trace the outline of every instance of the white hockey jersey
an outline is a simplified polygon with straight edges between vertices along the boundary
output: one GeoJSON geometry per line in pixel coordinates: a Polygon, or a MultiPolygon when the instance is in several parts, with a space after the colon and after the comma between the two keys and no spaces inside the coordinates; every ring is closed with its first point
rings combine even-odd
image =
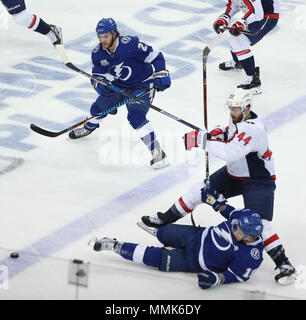
{"type": "Polygon", "coordinates": [[[254,112],[251,112],[251,119],[234,124],[233,123],[231,117],[230,119],[228,131],[228,140],[224,141],[214,140],[208,140],[206,144],[206,151],[211,154],[221,159],[226,161],[228,174],[239,179],[248,178],[257,178],[270,177],[275,179],[274,160],[272,156],[272,152],[269,148],[268,143],[268,136],[263,123],[254,112]]]}
{"type": "Polygon", "coordinates": [[[271,18],[278,18],[280,9],[280,4],[279,0],[228,0],[227,6],[225,13],[232,18],[235,14],[241,11],[244,13],[243,19],[245,19],[248,24],[261,20],[268,17],[271,18]]]}

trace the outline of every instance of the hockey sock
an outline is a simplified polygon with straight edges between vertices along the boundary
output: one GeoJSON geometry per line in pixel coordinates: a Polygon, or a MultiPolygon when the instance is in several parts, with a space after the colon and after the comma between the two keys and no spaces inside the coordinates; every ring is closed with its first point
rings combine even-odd
{"type": "Polygon", "coordinates": [[[243,60],[240,60],[240,62],[245,72],[248,76],[252,76],[254,75],[256,70],[255,66],[255,62],[253,54],[252,56],[247,58],[243,60]]]}
{"type": "Polygon", "coordinates": [[[174,222],[183,217],[183,216],[177,209],[175,205],[172,205],[166,212],[162,214],[163,220],[164,220],[169,223],[170,223],[174,222]]]}
{"type": "Polygon", "coordinates": [[[160,146],[159,142],[156,140],[156,136],[153,128],[150,122],[147,122],[146,124],[141,127],[136,129],[136,131],[141,140],[142,140],[149,150],[150,151],[152,151],[160,146]]]}
{"type": "Polygon", "coordinates": [[[239,61],[236,54],[232,51],[231,50],[231,54],[233,59],[236,63],[239,62],[239,61]]]}
{"type": "Polygon", "coordinates": [[[278,267],[288,260],[288,258],[285,254],[285,251],[282,245],[280,245],[276,247],[267,252],[272,259],[275,263],[277,267],[278,267]]]}
{"type": "Polygon", "coordinates": [[[32,23],[28,28],[34,31],[44,35],[48,35],[51,31],[51,29],[50,27],[44,20],[40,18],[35,15],[33,15],[33,19],[32,23]]]}
{"type": "Polygon", "coordinates": [[[120,249],[115,251],[124,258],[131,261],[138,263],[142,263],[149,266],[156,267],[160,267],[162,259],[162,248],[154,247],[149,247],[138,244],[124,242],[121,246],[120,249]]]}

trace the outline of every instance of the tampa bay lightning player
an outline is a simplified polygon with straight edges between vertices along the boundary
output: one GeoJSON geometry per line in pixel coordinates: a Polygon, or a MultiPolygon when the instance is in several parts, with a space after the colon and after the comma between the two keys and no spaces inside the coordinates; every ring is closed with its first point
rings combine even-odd
{"type": "Polygon", "coordinates": [[[35,14],[33,14],[26,9],[25,0],[0,0],[6,8],[8,12],[12,16],[15,23],[22,26],[39,33],[48,37],[54,45],[62,43],[62,35],[60,27],[54,26],[56,25],[51,25],[47,24],[44,20],[35,14]]]}
{"type": "MultiPolygon", "coordinates": [[[[149,92],[140,98],[146,103],[151,103],[154,97],[155,91],[162,91],[170,87],[171,83],[169,73],[166,69],[165,60],[161,51],[156,51],[150,46],[142,42],[135,36],[120,36],[116,23],[112,18],[104,18],[98,22],[96,29],[97,35],[100,42],[92,51],[92,75],[106,79],[116,86],[135,96],[147,91],[149,92]]],[[[162,168],[168,165],[166,155],[161,148],[159,143],[156,138],[152,125],[146,117],[148,111],[148,107],[138,102],[132,101],[127,104],[128,113],[127,118],[130,124],[147,147],[152,154],[153,158],[150,163],[153,168],[162,168]]],[[[91,105],[90,114],[95,115],[102,112],[112,106],[122,102],[126,99],[122,95],[95,81],[91,81],[94,88],[99,95],[95,102],[91,105]]],[[[84,124],[84,127],[78,128],[70,132],[69,136],[72,140],[87,136],[99,127],[99,123],[105,115],[84,124]]],[[[111,112],[111,114],[117,114],[117,109],[111,112]]]]}
{"type": "Polygon", "coordinates": [[[198,273],[198,284],[204,290],[222,284],[247,281],[254,273],[263,260],[263,244],[261,236],[263,225],[260,216],[255,211],[247,209],[237,210],[231,206],[218,201],[215,197],[217,193],[212,189],[202,188],[202,199],[221,213],[227,220],[215,226],[196,228],[192,226],[170,224],[160,227],[156,232],[157,238],[165,247],[176,248],[171,250],[158,247],[150,247],[138,244],[125,242],[119,242],[115,239],[106,238],[98,239],[92,239],[89,243],[95,251],[109,250],[113,251],[128,260],[158,268],[162,271],[173,271],[194,272],[198,273]]]}

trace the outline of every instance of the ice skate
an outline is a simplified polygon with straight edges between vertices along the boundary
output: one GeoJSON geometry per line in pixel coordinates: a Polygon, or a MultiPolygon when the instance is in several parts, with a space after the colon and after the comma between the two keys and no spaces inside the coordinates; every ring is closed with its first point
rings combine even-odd
{"type": "Polygon", "coordinates": [[[237,86],[237,88],[240,88],[246,90],[250,90],[252,94],[260,94],[262,93],[261,88],[261,82],[258,74],[256,73],[252,76],[246,76],[243,84],[237,86]]]}
{"type": "Polygon", "coordinates": [[[138,221],[137,224],[139,227],[153,236],[156,236],[157,230],[156,228],[151,228],[147,226],[147,225],[142,222],[144,221],[138,221]]]}
{"type": "Polygon", "coordinates": [[[282,285],[288,285],[294,283],[294,282],[296,279],[296,270],[291,264],[289,261],[290,260],[288,260],[278,267],[280,271],[281,272],[277,275],[275,277],[276,282],[277,282],[282,285]]]}
{"type": "Polygon", "coordinates": [[[164,151],[159,147],[157,147],[151,152],[153,157],[153,158],[150,162],[151,167],[152,167],[155,169],[161,169],[166,167],[169,166],[169,161],[168,163],[167,157],[164,151]]]}
{"type": "Polygon", "coordinates": [[[97,127],[92,130],[89,130],[84,127],[80,127],[82,128],[77,128],[73,130],[69,133],[69,138],[72,139],[77,139],[88,136],[90,134],[94,131],[97,127]]]}
{"type": "Polygon", "coordinates": [[[236,62],[232,60],[231,61],[225,62],[220,63],[219,66],[219,70],[225,71],[234,70],[238,71],[242,70],[242,66],[241,66],[240,62],[236,62]]]}
{"type": "Polygon", "coordinates": [[[49,27],[50,25],[51,30],[48,35],[54,46],[56,45],[63,44],[63,41],[62,32],[61,28],[55,25],[50,24],[49,27]]]}
{"type": "Polygon", "coordinates": [[[116,245],[117,247],[118,242],[115,238],[111,239],[111,238],[104,237],[101,239],[99,239],[95,237],[96,238],[91,239],[88,243],[89,246],[93,247],[93,250],[96,251],[115,251],[116,245]]]}

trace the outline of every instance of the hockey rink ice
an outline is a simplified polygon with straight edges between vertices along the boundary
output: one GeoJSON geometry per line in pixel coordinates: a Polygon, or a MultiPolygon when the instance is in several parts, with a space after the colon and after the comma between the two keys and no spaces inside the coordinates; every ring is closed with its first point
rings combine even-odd
{"type": "MultiPolygon", "coordinates": [[[[0,5],[0,197],[1,201],[0,246],[0,299],[183,299],[209,300],[214,299],[306,299],[306,262],[305,239],[306,226],[305,195],[305,159],[306,89],[305,72],[306,6],[303,0],[282,0],[279,24],[276,29],[253,48],[256,64],[261,67],[262,94],[255,97],[253,110],[264,120],[269,134],[269,143],[275,159],[277,185],[272,226],[280,238],[291,262],[301,273],[294,285],[282,287],[273,280],[277,272],[270,257],[264,252],[264,261],[253,277],[246,283],[225,285],[209,290],[201,290],[198,286],[196,273],[166,273],[127,261],[115,254],[107,252],[94,252],[87,244],[92,237],[114,237],[121,241],[140,243],[146,245],[159,245],[157,239],[141,230],[135,223],[143,216],[166,210],[195,183],[205,178],[204,152],[200,150],[185,151],[182,136],[191,129],[153,110],[147,114],[172,166],[154,171],[149,165],[151,155],[127,123],[125,106],[120,107],[116,116],[108,116],[94,133],[80,140],[69,140],[67,134],[54,138],[43,137],[29,129],[31,123],[53,131],[58,131],[85,119],[97,95],[86,78],[64,66],[48,38],[16,25],[0,5]],[[88,269],[88,287],[69,284],[69,268],[73,259],[82,260],[88,269]],[[19,252],[19,258],[10,258],[10,252],[19,252]]],[[[114,17],[122,35],[134,35],[163,52],[172,78],[172,87],[156,95],[153,104],[199,127],[203,127],[202,50],[216,35],[212,27],[215,18],[224,11],[225,0],[149,0],[83,1],[61,0],[46,1],[32,0],[26,2],[27,8],[48,22],[62,27],[65,47],[72,63],[91,73],[90,53],[97,43],[95,26],[102,17],[114,17]]],[[[220,124],[228,125],[228,113],[224,105],[225,99],[244,78],[240,71],[224,73],[217,70],[219,62],[230,60],[229,45],[225,42],[212,50],[208,60],[208,129],[220,124]]],[[[216,225],[224,219],[204,204],[194,211],[194,221],[202,226],[216,225]]],[[[225,164],[220,160],[210,157],[210,173],[225,164]]],[[[242,209],[242,197],[229,199],[229,204],[242,209]]],[[[178,223],[191,224],[190,216],[181,219],[178,223]]]]}

